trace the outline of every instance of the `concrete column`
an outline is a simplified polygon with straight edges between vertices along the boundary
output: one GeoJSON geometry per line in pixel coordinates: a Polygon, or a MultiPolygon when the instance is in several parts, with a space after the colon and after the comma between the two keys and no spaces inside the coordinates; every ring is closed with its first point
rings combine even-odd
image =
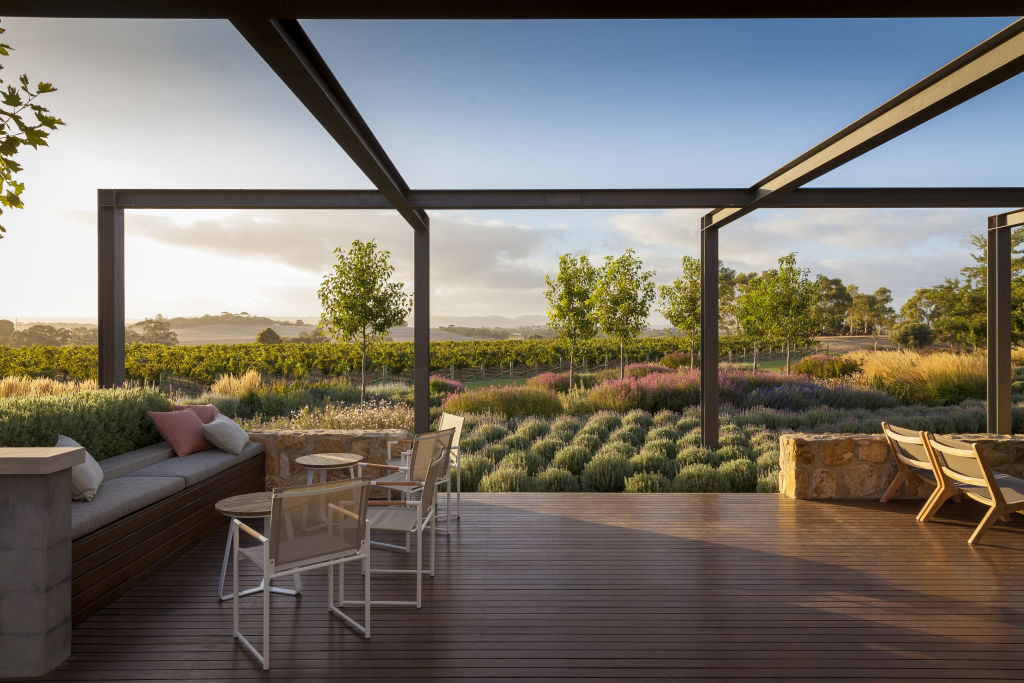
{"type": "Polygon", "coordinates": [[[71,467],[85,461],[85,451],[81,448],[0,448],[0,597],[0,678],[41,676],[58,666],[71,654],[71,467]]]}

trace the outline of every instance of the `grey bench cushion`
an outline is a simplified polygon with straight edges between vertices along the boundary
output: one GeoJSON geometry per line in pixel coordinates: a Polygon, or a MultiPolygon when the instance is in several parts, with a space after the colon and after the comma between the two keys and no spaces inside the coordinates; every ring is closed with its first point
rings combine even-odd
{"type": "Polygon", "coordinates": [[[192,486],[233,466],[262,454],[265,447],[260,443],[248,443],[240,455],[233,455],[217,450],[211,450],[195,453],[182,457],[175,457],[164,460],[126,475],[126,478],[161,477],[182,477],[186,486],[192,486]]]}
{"type": "Polygon", "coordinates": [[[174,455],[173,450],[167,442],[163,441],[151,445],[99,461],[100,466],[104,473],[104,482],[117,478],[167,459],[174,455]]]}
{"type": "Polygon", "coordinates": [[[71,507],[71,526],[73,539],[83,536],[121,518],[184,489],[186,481],[180,477],[131,477],[127,476],[103,481],[93,502],[72,502],[71,507]]]}

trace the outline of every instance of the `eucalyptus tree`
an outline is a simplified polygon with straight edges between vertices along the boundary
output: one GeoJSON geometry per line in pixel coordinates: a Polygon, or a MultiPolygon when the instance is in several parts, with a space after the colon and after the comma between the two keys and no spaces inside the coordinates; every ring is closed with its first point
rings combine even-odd
{"type": "Polygon", "coordinates": [[[553,278],[545,274],[547,309],[550,327],[566,345],[569,356],[569,385],[574,385],[574,364],[577,353],[581,350],[582,344],[596,336],[598,329],[596,302],[592,296],[597,284],[598,272],[585,253],[575,257],[570,252],[560,256],[558,273],[553,278]]]}
{"type": "Polygon", "coordinates": [[[643,264],[632,249],[628,249],[619,257],[606,256],[604,264],[600,270],[593,298],[596,303],[597,317],[601,331],[619,342],[620,378],[624,377],[625,353],[625,344],[646,329],[651,304],[655,298],[654,271],[643,271],[643,264]]]}
{"type": "Polygon", "coordinates": [[[338,261],[332,268],[332,272],[325,276],[318,291],[318,296],[323,310],[319,324],[330,336],[347,342],[358,341],[361,354],[361,371],[360,402],[365,401],[367,354],[367,344],[385,337],[390,328],[404,324],[411,310],[411,298],[404,290],[404,283],[391,281],[395,268],[390,264],[390,251],[378,249],[375,239],[365,243],[355,239],[347,253],[341,246],[334,250],[338,261]]]}

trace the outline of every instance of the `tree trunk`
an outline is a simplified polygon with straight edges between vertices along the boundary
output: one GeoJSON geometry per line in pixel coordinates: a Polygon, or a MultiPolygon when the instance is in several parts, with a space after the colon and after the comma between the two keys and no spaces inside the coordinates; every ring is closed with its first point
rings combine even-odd
{"type": "Polygon", "coordinates": [[[757,369],[758,357],[758,346],[755,342],[753,349],[753,365],[752,372],[756,373],[757,369]]]}
{"type": "Polygon", "coordinates": [[[574,351],[570,347],[569,356],[569,388],[572,389],[574,382],[574,351]]]}
{"type": "Polygon", "coordinates": [[[690,369],[694,369],[695,365],[695,345],[691,336],[690,343],[690,369]]]}
{"type": "Polygon", "coordinates": [[[361,377],[360,404],[365,402],[366,379],[367,359],[366,349],[367,343],[365,331],[362,336],[361,353],[361,377]]]}
{"type": "Polygon", "coordinates": [[[620,379],[624,378],[624,342],[620,338],[620,379]]]}
{"type": "Polygon", "coordinates": [[[785,374],[790,374],[791,347],[791,344],[789,340],[786,341],[785,351],[786,355],[785,362],[785,374]]]}

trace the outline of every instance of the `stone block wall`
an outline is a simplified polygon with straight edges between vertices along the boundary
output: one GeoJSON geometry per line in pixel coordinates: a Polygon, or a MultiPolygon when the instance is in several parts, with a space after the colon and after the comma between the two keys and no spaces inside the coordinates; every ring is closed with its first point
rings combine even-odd
{"type": "MultiPolygon", "coordinates": [[[[884,436],[880,434],[815,434],[791,433],[780,436],[780,492],[796,499],[879,499],[896,474],[896,466],[884,436]]],[[[986,444],[985,456],[993,469],[1024,478],[1024,438],[993,435],[966,434],[953,436],[966,441],[986,444]]],[[[914,500],[925,499],[933,488],[914,477],[895,497],[914,500]]]]}
{"type": "MultiPolygon", "coordinates": [[[[251,441],[265,444],[267,489],[305,485],[307,478],[307,470],[294,462],[299,456],[317,453],[356,453],[364,456],[364,462],[382,463],[387,460],[387,441],[409,439],[406,430],[392,429],[379,430],[297,430],[255,431],[249,432],[251,441]]],[[[329,479],[346,478],[347,470],[337,470],[328,473],[329,479]]],[[[384,474],[375,469],[375,474],[384,474]]]]}

